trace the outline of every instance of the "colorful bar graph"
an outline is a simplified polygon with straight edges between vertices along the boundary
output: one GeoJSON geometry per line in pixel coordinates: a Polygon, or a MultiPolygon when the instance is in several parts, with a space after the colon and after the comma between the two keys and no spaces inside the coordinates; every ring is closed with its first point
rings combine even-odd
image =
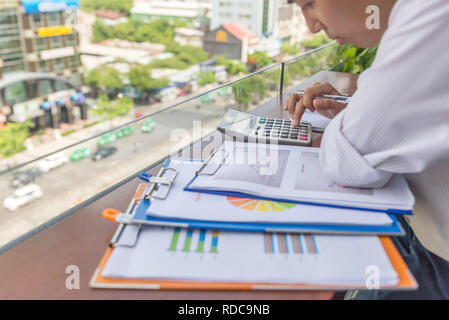
{"type": "Polygon", "coordinates": [[[200,253],[204,253],[204,246],[206,234],[206,230],[201,230],[197,248],[196,252],[200,253]]]}
{"type": "Polygon", "coordinates": [[[190,247],[192,239],[193,231],[192,229],[188,229],[184,244],[183,251],[184,252],[190,252],[190,247]]]}
{"type": "Polygon", "coordinates": [[[288,245],[287,238],[286,234],[278,234],[279,246],[279,251],[284,254],[288,254],[288,245]]]}
{"type": "Polygon", "coordinates": [[[317,254],[318,252],[316,244],[315,237],[311,235],[307,235],[306,237],[307,239],[306,241],[309,253],[312,254],[317,254]]]}
{"type": "Polygon", "coordinates": [[[215,230],[212,233],[212,243],[210,253],[218,253],[218,238],[219,232],[215,230]]]}
{"type": "Polygon", "coordinates": [[[175,228],[169,248],[169,251],[171,251],[175,252],[177,249],[177,245],[180,233],[181,228],[175,228]]]}
{"type": "Polygon", "coordinates": [[[297,234],[293,234],[292,237],[293,246],[295,253],[300,254],[304,253],[303,252],[301,240],[301,236],[297,234]]]}

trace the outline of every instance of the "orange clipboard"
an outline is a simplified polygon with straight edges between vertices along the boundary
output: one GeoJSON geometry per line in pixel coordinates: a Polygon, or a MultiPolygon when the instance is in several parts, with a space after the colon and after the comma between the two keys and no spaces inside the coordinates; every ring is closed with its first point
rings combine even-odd
{"type": "MultiPolygon", "coordinates": [[[[113,252],[114,248],[109,245],[92,277],[89,285],[93,288],[138,289],[169,290],[225,290],[240,291],[263,290],[330,290],[334,291],[355,290],[367,290],[367,288],[362,286],[348,286],[301,284],[302,283],[295,284],[255,283],[221,282],[187,281],[171,280],[141,279],[108,278],[102,275],[105,266],[113,252]]],[[[380,236],[379,238],[392,265],[399,277],[399,283],[394,286],[381,286],[380,289],[387,290],[413,290],[419,287],[413,275],[397,250],[390,237],[386,236],[380,236]]],[[[127,212],[131,212],[141,200],[144,189],[144,185],[139,185],[128,208],[127,212]]],[[[106,209],[103,213],[104,218],[114,221],[114,215],[118,213],[111,209],[106,209]]],[[[119,224],[121,228],[124,224],[119,224]]]]}

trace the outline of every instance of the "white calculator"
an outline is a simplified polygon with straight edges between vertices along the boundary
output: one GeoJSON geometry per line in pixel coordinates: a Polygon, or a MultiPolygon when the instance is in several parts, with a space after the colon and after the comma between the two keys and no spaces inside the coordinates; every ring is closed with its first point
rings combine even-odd
{"type": "Polygon", "coordinates": [[[281,119],[255,116],[251,114],[229,109],[221,121],[217,129],[221,132],[225,134],[233,137],[240,141],[262,143],[273,143],[289,145],[308,146],[312,144],[312,125],[307,122],[301,122],[299,126],[294,129],[292,120],[288,119],[281,119]]]}

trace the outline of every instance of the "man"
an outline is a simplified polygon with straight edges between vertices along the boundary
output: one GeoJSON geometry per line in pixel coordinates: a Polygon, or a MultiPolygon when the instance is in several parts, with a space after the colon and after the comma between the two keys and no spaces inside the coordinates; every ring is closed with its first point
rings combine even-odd
{"type": "Polygon", "coordinates": [[[324,31],[340,44],[350,43],[363,47],[369,47],[379,44],[377,56],[371,67],[361,74],[358,80],[358,88],[349,105],[345,106],[334,101],[316,98],[322,94],[340,94],[329,84],[318,83],[306,90],[304,98],[294,95],[290,96],[285,106],[297,126],[305,109],[318,112],[332,119],[324,134],[321,146],[320,163],[323,171],[336,182],[345,186],[381,188],[388,182],[393,174],[404,174],[416,198],[414,215],[402,220],[408,232],[407,237],[393,239],[420,284],[420,291],[391,293],[362,291],[357,297],[398,298],[412,298],[449,299],[449,65],[448,60],[449,0],[295,0],[299,5],[312,32],[324,31]],[[379,8],[380,27],[372,30],[367,23],[372,8],[379,8]]]}

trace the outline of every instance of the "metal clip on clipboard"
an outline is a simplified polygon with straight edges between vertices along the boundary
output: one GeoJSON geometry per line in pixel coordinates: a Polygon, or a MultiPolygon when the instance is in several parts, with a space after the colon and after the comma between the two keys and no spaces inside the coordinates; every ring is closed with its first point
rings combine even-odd
{"type": "Polygon", "coordinates": [[[221,149],[217,149],[207,158],[201,166],[196,172],[195,174],[196,176],[201,175],[215,175],[215,174],[221,167],[228,156],[228,154],[225,150],[221,149]],[[215,155],[218,151],[220,151],[224,153],[224,157],[223,155],[221,162],[218,164],[216,164],[216,168],[211,172],[203,172],[206,167],[211,166],[213,165],[209,163],[211,159],[213,159],[215,155]]]}
{"type": "Polygon", "coordinates": [[[151,185],[146,193],[144,197],[145,200],[149,200],[153,198],[164,200],[168,195],[172,184],[178,174],[178,171],[172,168],[167,167],[169,168],[162,168],[159,172],[157,176],[153,177],[151,177],[147,180],[151,185]],[[163,185],[168,186],[168,187],[166,191],[162,196],[154,194],[155,191],[159,190],[159,185],[163,185]],[[174,172],[174,176],[170,179],[162,176],[169,171],[170,171],[174,172]]]}

